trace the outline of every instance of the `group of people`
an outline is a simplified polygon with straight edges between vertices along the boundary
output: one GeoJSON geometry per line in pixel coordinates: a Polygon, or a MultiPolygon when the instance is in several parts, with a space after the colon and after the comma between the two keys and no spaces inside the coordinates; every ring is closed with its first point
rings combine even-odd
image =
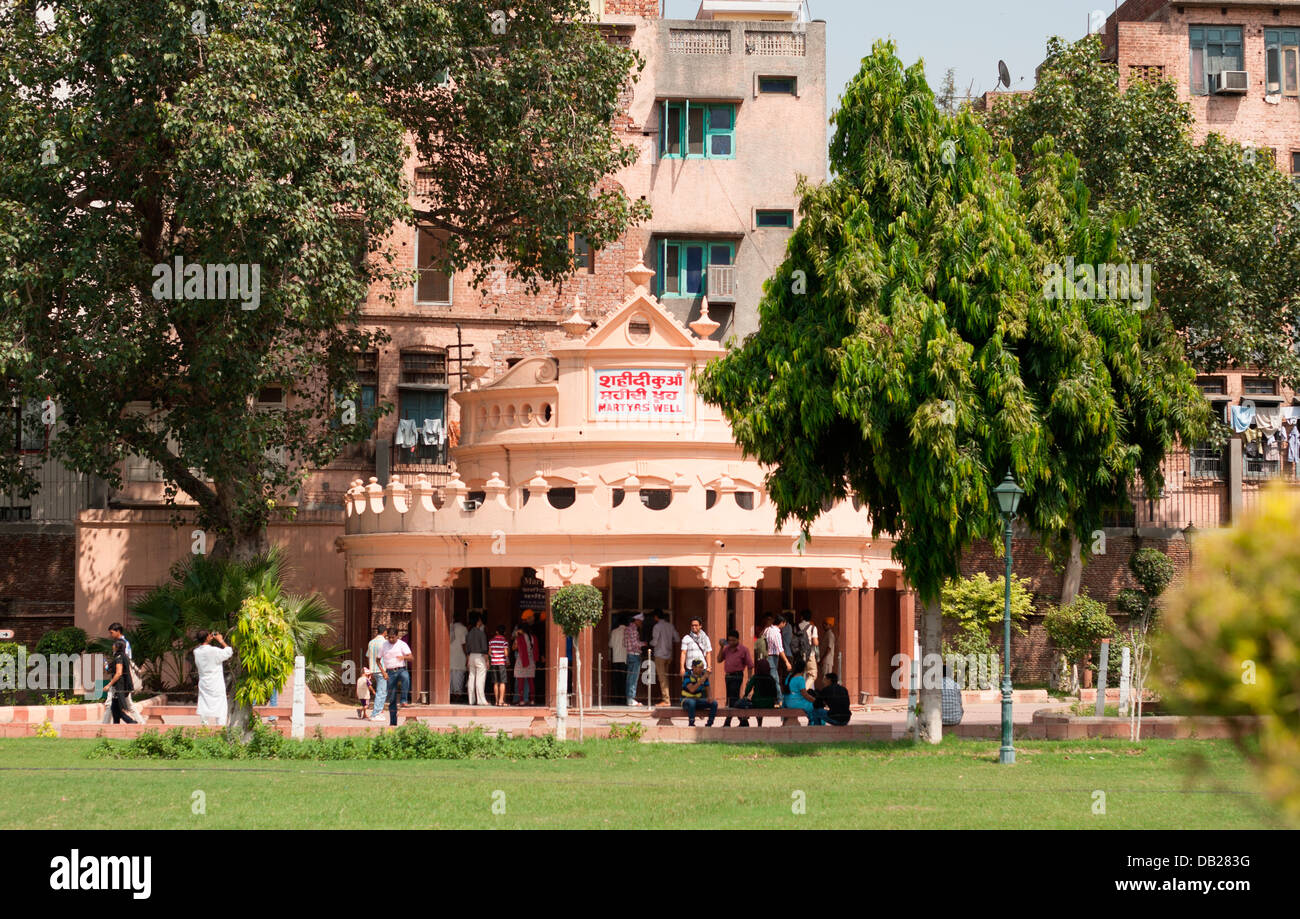
{"type": "MultiPolygon", "coordinates": [[[[739,632],[731,629],[725,642],[716,652],[698,617],[690,620],[688,633],[678,636],[666,614],[658,608],[652,611],[654,622],[647,641],[644,614],[630,614],[615,622],[610,635],[610,648],[615,674],[614,687],[623,691],[622,701],[631,706],[642,705],[635,697],[644,652],[653,653],[661,698],[657,705],[672,705],[669,689],[669,667],[673,650],[677,650],[681,674],[680,699],[690,724],[694,726],[697,712],[706,712],[711,726],[719,706],[712,696],[710,680],[714,663],[722,664],[727,707],[745,709],[797,708],[806,711],[810,724],[847,724],[850,716],[849,697],[834,673],[826,673],[819,689],[819,661],[834,661],[833,620],[826,620],[824,632],[817,629],[810,610],[801,611],[796,622],[779,613],[762,616],[763,627],[752,650],[740,642],[739,632]]],[[[748,718],[740,718],[741,726],[748,726],[748,718]]]]}
{"type": "MultiPolygon", "coordinates": [[[[533,705],[536,693],[536,673],[542,658],[538,641],[532,632],[529,617],[517,622],[508,638],[505,625],[495,626],[490,638],[482,616],[475,616],[468,627],[457,618],[452,622],[449,638],[450,691],[453,701],[463,698],[471,705],[533,705]],[[489,675],[492,679],[492,700],[488,699],[487,682],[489,675]],[[513,703],[508,701],[513,674],[513,703]]],[[[413,656],[409,646],[394,627],[377,627],[375,635],[366,648],[366,663],[357,682],[358,717],[384,721],[381,711],[388,704],[390,724],[396,724],[397,710],[410,704],[410,669],[413,656]]]]}
{"type": "Polygon", "coordinates": [[[525,610],[507,638],[505,625],[494,626],[492,637],[488,638],[486,624],[482,616],[474,616],[468,628],[458,620],[452,623],[450,647],[451,693],[453,699],[464,696],[469,705],[529,706],[534,704],[536,692],[536,676],[541,657],[539,643],[531,628],[532,611],[525,610]],[[493,699],[489,702],[486,691],[487,677],[491,675],[493,683],[493,699]],[[514,684],[513,703],[508,702],[511,676],[514,684]]]}
{"type": "Polygon", "coordinates": [[[613,688],[616,704],[641,705],[637,698],[644,662],[653,658],[653,667],[662,705],[670,704],[670,664],[673,653],[685,640],[677,632],[663,609],[653,609],[649,622],[643,613],[622,614],[614,620],[609,639],[609,644],[614,675],[613,688]]]}
{"type": "MultiPolygon", "coordinates": [[[[227,718],[227,699],[223,664],[235,653],[220,633],[202,630],[197,633],[193,654],[198,681],[197,713],[202,725],[225,725],[227,718]]],[[[126,637],[121,622],[113,622],[109,627],[112,652],[105,665],[105,692],[109,700],[102,722],[138,724],[142,719],[132,700],[132,693],[139,689],[139,671],[134,667],[130,642],[126,637]]]]}

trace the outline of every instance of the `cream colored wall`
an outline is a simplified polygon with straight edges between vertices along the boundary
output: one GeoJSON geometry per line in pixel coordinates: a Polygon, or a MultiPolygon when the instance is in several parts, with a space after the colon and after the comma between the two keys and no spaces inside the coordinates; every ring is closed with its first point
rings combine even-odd
{"type": "MultiPolygon", "coordinates": [[[[127,587],[152,587],[166,582],[171,565],[191,555],[193,525],[171,527],[166,511],[89,510],[82,513],[77,530],[75,612],[75,623],[92,635],[106,635],[109,623],[126,618],[125,593],[127,587]]],[[[319,591],[341,616],[345,583],[343,559],[335,550],[334,540],[343,533],[341,514],[304,514],[305,520],[289,525],[275,525],[269,529],[269,540],[286,548],[291,569],[287,582],[289,589],[298,594],[319,591]]]]}

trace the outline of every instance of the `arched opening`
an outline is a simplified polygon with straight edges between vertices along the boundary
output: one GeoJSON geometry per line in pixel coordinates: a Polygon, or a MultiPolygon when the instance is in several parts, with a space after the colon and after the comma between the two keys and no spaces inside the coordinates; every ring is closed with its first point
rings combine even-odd
{"type": "Polygon", "coordinates": [[[642,489],[639,493],[642,504],[649,509],[657,511],[665,509],[672,503],[672,493],[670,489],[642,489]]]}
{"type": "Polygon", "coordinates": [[[574,487],[560,487],[548,489],[547,498],[551,506],[557,509],[565,509],[572,506],[576,500],[576,491],[574,487]]]}

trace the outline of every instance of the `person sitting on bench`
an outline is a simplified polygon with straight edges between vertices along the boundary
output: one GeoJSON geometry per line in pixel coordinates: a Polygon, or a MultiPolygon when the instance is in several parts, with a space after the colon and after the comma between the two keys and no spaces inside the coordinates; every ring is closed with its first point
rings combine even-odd
{"type": "MultiPolygon", "coordinates": [[[[740,699],[735,702],[733,707],[744,709],[772,709],[778,707],[778,698],[777,683],[770,673],[769,662],[775,658],[768,658],[756,662],[754,673],[747,683],[740,699]]],[[[749,718],[741,718],[739,722],[741,726],[749,726],[749,718]]],[[[762,726],[763,718],[759,714],[756,718],[758,726],[762,726]]]]}
{"type": "Polygon", "coordinates": [[[806,680],[804,674],[805,661],[797,653],[791,660],[791,669],[785,680],[784,707],[802,710],[808,718],[809,724],[814,726],[825,724],[825,710],[814,708],[815,697],[806,687],[806,680]]]}
{"type": "Polygon", "coordinates": [[[826,717],[826,723],[830,725],[847,726],[851,717],[850,698],[847,690],[839,684],[837,674],[833,673],[826,674],[827,684],[822,690],[817,693],[818,700],[817,705],[825,709],[826,717]]]}
{"type": "Polygon", "coordinates": [[[694,726],[697,708],[708,708],[708,719],[705,726],[712,726],[718,709],[717,701],[708,698],[709,690],[709,683],[704,660],[697,657],[693,663],[691,671],[684,679],[681,693],[682,697],[682,706],[688,717],[688,726],[694,726]]]}

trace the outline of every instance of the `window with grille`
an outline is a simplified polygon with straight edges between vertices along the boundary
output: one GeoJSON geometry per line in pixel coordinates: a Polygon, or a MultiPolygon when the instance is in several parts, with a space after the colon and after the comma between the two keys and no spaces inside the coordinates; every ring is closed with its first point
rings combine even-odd
{"type": "Polygon", "coordinates": [[[1248,396],[1253,395],[1264,395],[1273,396],[1277,394],[1277,380],[1269,378],[1257,378],[1247,377],[1242,379],[1243,389],[1243,393],[1248,396]]]}
{"type": "Polygon", "coordinates": [[[746,53],[751,55],[766,56],[797,57],[806,56],[806,35],[800,32],[766,31],[746,30],[745,35],[746,53]]]}
{"type": "Polygon", "coordinates": [[[1197,386],[1203,394],[1210,395],[1221,395],[1226,394],[1226,380],[1222,377],[1201,377],[1197,379],[1197,386]]]}
{"type": "Polygon", "coordinates": [[[1142,82],[1151,85],[1156,85],[1164,79],[1164,65],[1129,65],[1129,83],[1142,82]]]}
{"type": "Polygon", "coordinates": [[[406,385],[447,385],[447,355],[445,350],[430,350],[428,351],[402,351],[401,356],[401,384],[406,385]]]}
{"type": "Polygon", "coordinates": [[[731,32],[726,30],[669,29],[669,52],[679,54],[729,54],[731,50],[731,32]]]}

